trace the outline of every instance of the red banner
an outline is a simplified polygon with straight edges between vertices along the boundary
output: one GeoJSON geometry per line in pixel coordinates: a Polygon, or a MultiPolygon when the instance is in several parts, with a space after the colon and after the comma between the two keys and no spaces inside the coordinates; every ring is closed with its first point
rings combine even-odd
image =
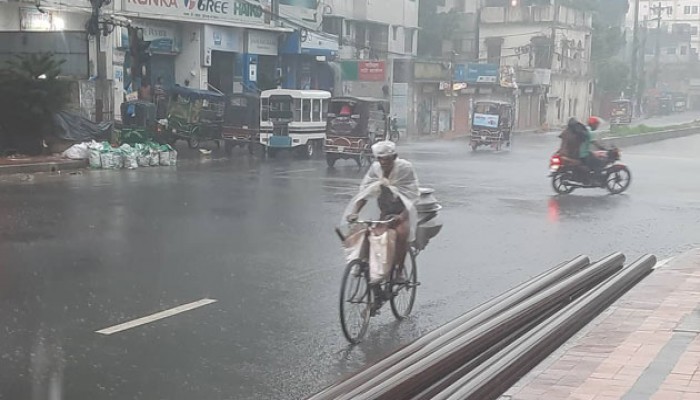
{"type": "Polygon", "coordinates": [[[358,79],[361,81],[385,81],[385,61],[358,61],[358,79]]]}

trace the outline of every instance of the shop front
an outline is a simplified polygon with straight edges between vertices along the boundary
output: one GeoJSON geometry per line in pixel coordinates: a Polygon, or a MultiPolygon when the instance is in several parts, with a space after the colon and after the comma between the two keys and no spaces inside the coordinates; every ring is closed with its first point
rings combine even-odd
{"type": "Polygon", "coordinates": [[[333,92],[335,84],[335,71],[329,63],[337,57],[339,49],[337,37],[304,30],[290,33],[283,42],[280,51],[283,68],[282,73],[282,87],[289,89],[315,89],[333,92]]]}
{"type": "Polygon", "coordinates": [[[243,75],[244,86],[248,91],[252,91],[274,89],[279,85],[278,58],[278,49],[279,47],[278,34],[274,32],[254,30],[247,30],[246,51],[244,58],[244,65],[245,71],[243,75]]]}
{"type": "Polygon", "coordinates": [[[217,90],[226,94],[242,91],[243,79],[243,71],[244,33],[243,29],[208,25],[203,25],[204,49],[204,53],[203,66],[208,68],[207,88],[217,90]]]}

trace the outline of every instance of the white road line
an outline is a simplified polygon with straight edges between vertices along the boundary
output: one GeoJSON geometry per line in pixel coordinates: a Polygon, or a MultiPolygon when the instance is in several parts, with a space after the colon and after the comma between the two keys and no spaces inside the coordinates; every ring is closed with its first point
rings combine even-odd
{"type": "Polygon", "coordinates": [[[671,257],[660,261],[655,265],[653,269],[660,269],[674,259],[676,257],[671,257]]]}
{"type": "Polygon", "coordinates": [[[312,172],[317,170],[315,169],[299,169],[297,170],[280,171],[276,171],[277,176],[278,175],[283,174],[302,173],[307,172],[312,172]]]}
{"type": "Polygon", "coordinates": [[[179,306],[127,322],[96,331],[98,334],[109,335],[150,323],[201,307],[218,301],[217,300],[205,298],[200,300],[179,306]]]}

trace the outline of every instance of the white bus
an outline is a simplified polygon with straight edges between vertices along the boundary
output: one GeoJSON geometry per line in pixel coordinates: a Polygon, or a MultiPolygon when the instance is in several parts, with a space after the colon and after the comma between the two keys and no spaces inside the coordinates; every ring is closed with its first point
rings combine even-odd
{"type": "Polygon", "coordinates": [[[274,89],[261,92],[261,102],[260,143],[265,146],[269,156],[274,156],[276,152],[282,149],[294,149],[304,157],[309,158],[322,150],[326,135],[326,117],[331,96],[331,92],[316,90],[300,90],[274,89]]]}

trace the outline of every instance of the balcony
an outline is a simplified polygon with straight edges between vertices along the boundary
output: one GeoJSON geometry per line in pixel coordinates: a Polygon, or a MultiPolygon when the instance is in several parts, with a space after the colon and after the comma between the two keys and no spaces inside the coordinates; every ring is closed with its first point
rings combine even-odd
{"type": "Polygon", "coordinates": [[[481,10],[480,24],[550,24],[555,22],[560,25],[590,29],[592,28],[592,16],[588,13],[562,6],[556,5],[549,6],[515,7],[486,7],[481,10]]]}

